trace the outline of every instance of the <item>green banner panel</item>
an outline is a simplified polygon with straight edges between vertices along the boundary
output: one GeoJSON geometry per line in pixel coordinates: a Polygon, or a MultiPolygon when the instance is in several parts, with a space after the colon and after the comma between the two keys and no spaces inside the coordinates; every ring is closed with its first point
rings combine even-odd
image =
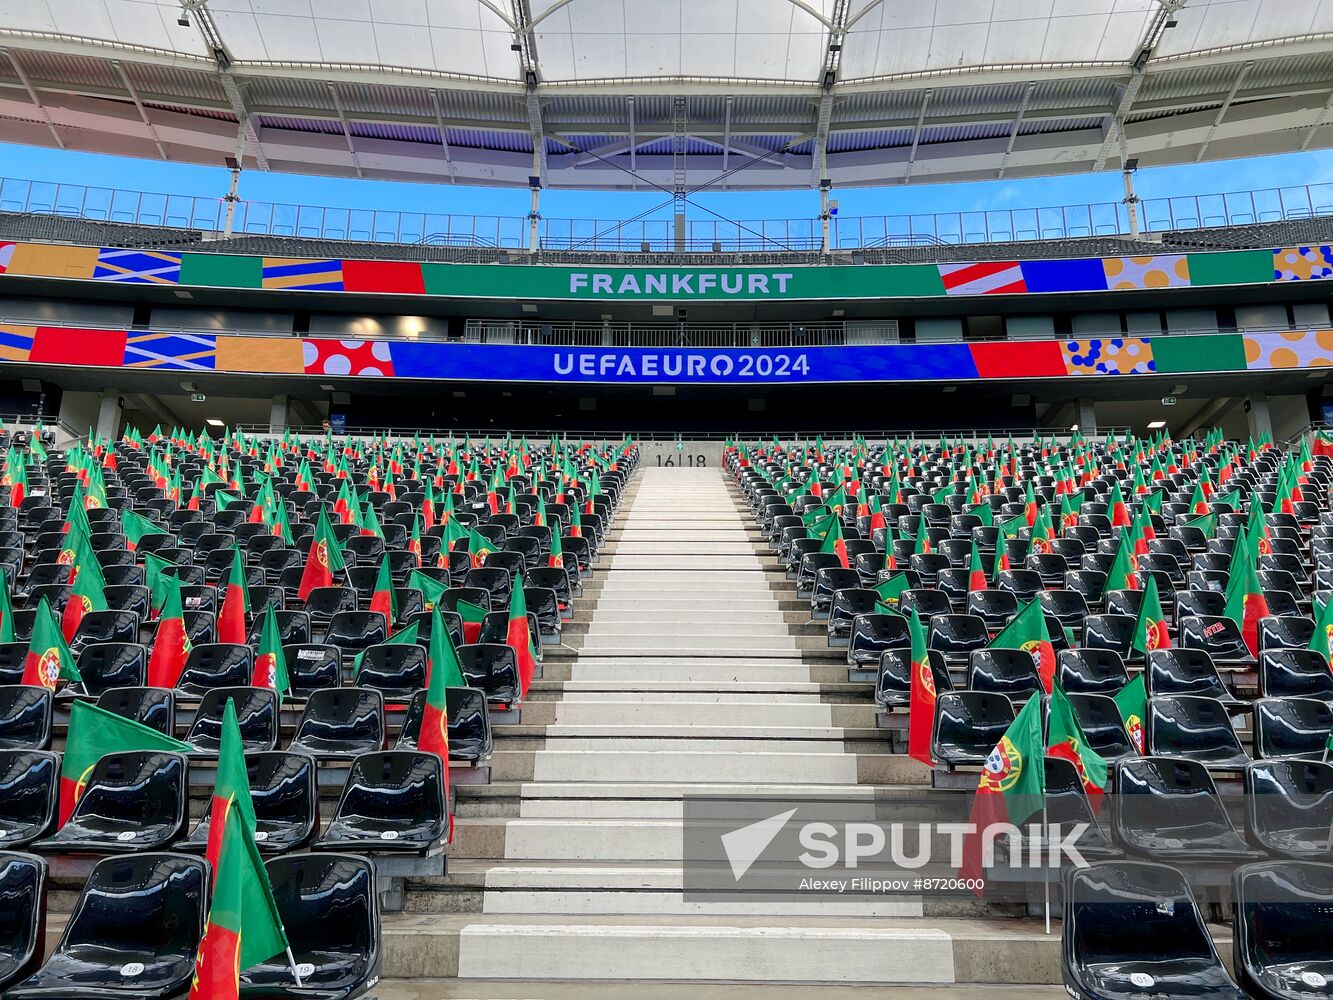
{"type": "Polygon", "coordinates": [[[1190,281],[1192,286],[1231,285],[1272,282],[1274,278],[1273,253],[1267,249],[1246,251],[1213,253],[1188,253],[1190,281]]]}
{"type": "Polygon", "coordinates": [[[1156,335],[1150,338],[1156,373],[1179,373],[1247,370],[1243,338],[1240,334],[1216,334],[1182,336],[1156,335]]]}
{"type": "Polygon", "coordinates": [[[197,253],[185,253],[182,258],[180,285],[242,288],[260,288],[262,284],[262,257],[197,253]]]}

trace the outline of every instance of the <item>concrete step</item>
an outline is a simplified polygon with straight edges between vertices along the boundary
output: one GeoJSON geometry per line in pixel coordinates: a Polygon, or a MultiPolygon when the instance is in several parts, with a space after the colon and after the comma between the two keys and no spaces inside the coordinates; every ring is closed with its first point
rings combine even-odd
{"type": "Polygon", "coordinates": [[[660,603],[644,601],[635,603],[607,599],[596,604],[596,624],[600,630],[628,626],[640,629],[645,625],[645,614],[651,613],[661,621],[675,621],[697,628],[713,625],[729,628],[738,627],[767,626],[772,634],[783,634],[787,615],[776,607],[764,607],[762,601],[744,602],[755,606],[732,609],[715,609],[702,602],[691,602],[683,607],[663,607],[660,603]]]}
{"type": "MultiPolygon", "coordinates": [[[[696,734],[680,736],[639,734],[619,736],[582,736],[548,732],[543,752],[611,752],[616,751],[654,753],[697,752],[719,753],[726,752],[757,753],[844,754],[843,738],[840,730],[822,730],[823,735],[808,737],[795,747],[789,737],[744,736],[732,730],[720,727],[725,736],[709,738],[696,734]]],[[[688,731],[693,727],[680,727],[688,731]]]]}
{"type": "MultiPolygon", "coordinates": [[[[679,635],[683,638],[707,638],[750,637],[773,638],[787,635],[787,626],[782,622],[755,620],[751,615],[721,616],[712,620],[701,620],[691,612],[667,612],[663,611],[647,621],[641,616],[636,620],[609,621],[599,614],[586,633],[586,638],[637,636],[646,634],[679,635]]],[[[770,615],[781,615],[781,611],[770,611],[770,615]]]]}
{"type": "Polygon", "coordinates": [[[555,717],[557,727],[596,726],[654,726],[727,727],[828,726],[832,724],[831,706],[820,703],[776,701],[729,702],[649,701],[629,702],[614,700],[585,701],[568,699],[557,705],[555,717]]]}
{"type": "Polygon", "coordinates": [[[764,679],[785,682],[802,682],[811,680],[810,667],[798,662],[784,661],[756,664],[739,659],[733,664],[695,665],[686,657],[675,663],[644,667],[629,661],[605,664],[598,664],[576,661],[571,672],[571,681],[635,681],[649,676],[658,681],[698,681],[764,679]]]}
{"type": "MultiPolygon", "coordinates": [[[[711,743],[722,740],[733,740],[739,743],[802,741],[801,749],[808,749],[811,741],[841,741],[844,737],[843,727],[780,726],[732,724],[712,726],[687,723],[675,725],[655,724],[628,725],[604,723],[600,724],[556,724],[545,727],[548,748],[567,748],[563,741],[571,739],[588,739],[600,742],[614,739],[637,740],[705,740],[711,743]],[[558,746],[551,741],[562,740],[558,746]]],[[[746,749],[762,749],[757,746],[747,746],[746,749]]]]}
{"type": "MultiPolygon", "coordinates": [[[[673,650],[686,655],[736,657],[746,659],[779,659],[802,660],[806,653],[793,645],[780,644],[775,640],[756,641],[753,637],[734,637],[732,641],[717,642],[707,639],[688,641],[689,637],[658,635],[646,635],[638,637],[609,637],[581,643],[575,647],[583,654],[603,657],[644,658],[659,657],[665,652],[673,650]]],[[[581,638],[570,636],[571,640],[581,638]]]]}
{"type": "MultiPolygon", "coordinates": [[[[379,1000],[624,1000],[627,991],[623,983],[570,980],[556,982],[466,979],[383,979],[374,990],[379,1000]]],[[[819,1000],[913,1000],[924,995],[936,1000],[1050,1000],[1066,997],[1063,987],[972,985],[929,986],[821,985],[819,1000]]],[[[636,1000],[810,1000],[808,986],[786,985],[653,982],[636,984],[632,992],[636,1000]]]]}
{"type": "Polygon", "coordinates": [[[678,750],[649,751],[619,750],[589,750],[574,751],[544,750],[536,752],[533,776],[535,781],[578,781],[753,782],[833,784],[855,784],[857,780],[856,757],[843,754],[678,750]]]}

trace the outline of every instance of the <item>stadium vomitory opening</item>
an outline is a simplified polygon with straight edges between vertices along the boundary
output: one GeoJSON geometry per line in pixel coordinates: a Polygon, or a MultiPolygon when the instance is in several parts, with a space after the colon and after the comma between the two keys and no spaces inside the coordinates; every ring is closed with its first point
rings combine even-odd
{"type": "Polygon", "coordinates": [[[0,1000],[997,1000],[1297,1000],[1333,992],[1333,3],[1218,0],[898,1],[890,0],[287,0],[35,0],[0,10],[0,1000]]]}

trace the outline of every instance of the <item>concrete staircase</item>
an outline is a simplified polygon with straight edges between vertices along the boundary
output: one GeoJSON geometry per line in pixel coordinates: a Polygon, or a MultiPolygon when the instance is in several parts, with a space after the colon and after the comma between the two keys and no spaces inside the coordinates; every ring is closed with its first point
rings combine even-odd
{"type": "Polygon", "coordinates": [[[518,725],[498,727],[491,786],[461,786],[459,830],[446,878],[411,885],[407,913],[386,920],[386,975],[392,978],[458,976],[448,989],[419,996],[564,996],[559,980],[672,983],[668,995],[690,983],[782,984],[1002,984],[1058,982],[1058,939],[1043,938],[1039,924],[979,919],[986,911],[970,903],[930,904],[909,895],[875,900],[699,903],[682,896],[682,797],[696,791],[728,795],[865,795],[923,782],[925,771],[904,757],[887,754],[887,740],[876,730],[868,686],[847,684],[846,668],[802,634],[784,583],[727,480],[718,470],[649,468],[633,481],[603,550],[600,570],[564,640],[578,651],[551,650],[518,725]],[[524,980],[506,989],[492,980],[524,980]]]}

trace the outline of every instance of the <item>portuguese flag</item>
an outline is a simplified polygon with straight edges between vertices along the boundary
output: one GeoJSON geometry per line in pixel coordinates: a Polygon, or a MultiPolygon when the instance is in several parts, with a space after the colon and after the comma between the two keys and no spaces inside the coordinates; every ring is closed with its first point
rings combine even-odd
{"type": "Polygon", "coordinates": [[[469,538],[469,531],[458,523],[457,518],[450,518],[444,525],[443,537],[444,545],[438,560],[440,566],[446,566],[445,553],[454,551],[457,543],[469,538]]]}
{"type": "Polygon", "coordinates": [[[878,593],[880,601],[887,611],[897,614],[900,597],[902,593],[910,588],[910,582],[904,572],[896,572],[873,589],[878,593]]]}
{"type": "Polygon", "coordinates": [[[437,608],[432,612],[431,633],[429,647],[427,692],[417,744],[417,750],[436,753],[441,758],[445,784],[444,794],[448,816],[448,841],[452,842],[454,823],[453,805],[450,790],[447,703],[447,688],[466,685],[457,655],[437,608]]]}
{"type": "Polygon", "coordinates": [[[1026,650],[1032,655],[1036,670],[1047,693],[1052,692],[1056,663],[1056,657],[1047,627],[1044,613],[1037,600],[1033,599],[1021,608],[1015,616],[988,644],[988,648],[1009,648],[1026,650]]]}
{"type": "Polygon", "coordinates": [[[1171,645],[1171,637],[1164,617],[1155,576],[1149,575],[1144,589],[1131,648],[1146,656],[1148,651],[1167,648],[1171,645]]]}
{"type": "Polygon", "coordinates": [[[144,537],[151,535],[164,535],[168,533],[156,523],[126,507],[121,512],[121,526],[129,550],[134,552],[144,537]]]}
{"type": "Polygon", "coordinates": [[[248,778],[243,741],[239,728],[234,699],[228,698],[224,710],[214,788],[211,799],[210,818],[206,853],[216,885],[224,831],[228,814],[234,808],[239,814],[247,829],[253,833],[257,824],[248,778]]]}
{"type": "Polygon", "coordinates": [[[418,570],[413,570],[408,577],[407,586],[412,589],[417,589],[422,593],[425,610],[430,611],[442,600],[444,593],[448,589],[447,585],[418,570]]]}
{"type": "Polygon", "coordinates": [[[1047,724],[1047,755],[1067,759],[1073,763],[1094,810],[1100,809],[1100,797],[1104,792],[1108,782],[1108,766],[1106,761],[1090,747],[1080,723],[1062,687],[1057,682],[1052,693],[1047,724]]]}
{"type": "Polygon", "coordinates": [[[1029,699],[984,763],[970,817],[970,823],[976,827],[976,832],[968,834],[963,843],[963,862],[958,876],[969,879],[984,878],[986,866],[982,857],[983,830],[990,825],[1004,823],[1021,824],[1042,808],[1044,793],[1044,749],[1042,717],[1042,698],[1034,697],[1029,699]]]}
{"type": "Polygon", "coordinates": [[[81,678],[71,652],[63,636],[47,597],[42,597],[36,610],[32,635],[25,659],[21,683],[27,685],[40,686],[54,691],[59,680],[64,679],[74,683],[80,682],[81,678]]]}
{"type": "Polygon", "coordinates": [[[553,568],[564,568],[564,557],[562,541],[558,532],[553,532],[551,538],[551,544],[548,559],[548,567],[553,568]]]}
{"type": "Polygon", "coordinates": [[[340,547],[325,511],[321,510],[307,556],[303,575],[298,588],[298,597],[303,602],[307,600],[311,591],[318,587],[332,586],[334,581],[333,573],[343,571],[344,565],[340,547]]]}
{"type": "Polygon", "coordinates": [[[1260,619],[1269,615],[1269,609],[1258,580],[1255,568],[1256,560],[1248,539],[1243,536],[1237,540],[1237,551],[1233,557],[1231,574],[1227,587],[1224,615],[1236,622],[1251,656],[1258,656],[1258,623],[1260,619]]]}
{"type": "Polygon", "coordinates": [[[516,576],[511,592],[506,637],[506,644],[514,649],[518,664],[521,682],[521,695],[525,697],[529,689],[536,667],[536,656],[528,621],[522,574],[516,576]]]}
{"type": "Polygon", "coordinates": [[[968,591],[970,592],[986,590],[988,585],[985,572],[983,568],[979,550],[976,541],[973,540],[971,546],[968,579],[968,591]]]}
{"type": "Polygon", "coordinates": [[[219,643],[247,644],[248,639],[246,616],[249,610],[245,568],[239,548],[234,546],[232,564],[220,612],[217,618],[217,637],[219,643]]]}
{"type": "Polygon", "coordinates": [[[0,643],[15,642],[13,623],[13,612],[9,581],[8,575],[0,571],[0,643]]]}
{"type": "Polygon", "coordinates": [[[462,621],[464,644],[474,644],[480,642],[480,637],[485,618],[489,612],[485,609],[464,600],[458,600],[455,609],[462,621]]]}
{"type": "Polygon", "coordinates": [[[934,767],[931,745],[936,696],[933,671],[929,662],[925,629],[914,606],[909,620],[910,648],[909,718],[909,755],[929,767],[934,767]]]}
{"type": "Polygon", "coordinates": [[[163,734],[157,730],[80,700],[71,703],[67,739],[61,772],[59,818],[62,827],[73,812],[89,775],[100,758],[107,753],[135,751],[164,751],[189,753],[194,747],[163,734]]]}
{"type": "Polygon", "coordinates": [[[1127,530],[1122,532],[1112,564],[1107,574],[1106,590],[1135,590],[1139,589],[1132,552],[1133,545],[1127,530]]]}
{"type": "Polygon", "coordinates": [[[194,980],[189,994],[190,1000],[235,1000],[239,995],[240,971],[288,951],[288,945],[266,870],[260,857],[251,831],[246,828],[238,810],[228,810],[223,823],[222,839],[207,922],[196,959],[194,980]]]}
{"type": "Polygon", "coordinates": [[[1145,683],[1141,673],[1131,680],[1113,697],[1122,718],[1126,731],[1139,754],[1145,753],[1145,735],[1144,722],[1146,717],[1147,701],[1145,683]]]}
{"type": "Polygon", "coordinates": [[[473,568],[480,568],[484,566],[486,559],[497,547],[495,543],[474,528],[470,530],[468,537],[468,550],[473,568]]]}
{"type": "Polygon", "coordinates": [[[276,691],[280,700],[285,695],[290,693],[291,686],[279,628],[274,607],[270,605],[265,609],[252,681],[252,686],[269,688],[276,691]]]}
{"type": "Polygon", "coordinates": [[[397,603],[392,581],[387,551],[381,561],[369,607],[371,612],[378,612],[384,616],[387,632],[392,633],[394,623],[397,619],[397,603]]]}
{"type": "Polygon", "coordinates": [[[174,688],[182,675],[191,649],[191,644],[184,625],[180,581],[173,575],[164,577],[167,595],[157,626],[147,672],[148,685],[153,687],[174,688]]]}
{"type": "Polygon", "coordinates": [[[71,641],[84,617],[89,611],[109,609],[104,592],[105,583],[102,569],[86,539],[81,537],[76,547],[76,561],[72,569],[73,585],[62,615],[61,624],[62,632],[66,641],[71,641]]]}
{"type": "MultiPolygon", "coordinates": [[[[1333,599],[1320,607],[1318,601],[1314,601],[1316,613],[1316,625],[1310,641],[1307,647],[1321,653],[1329,663],[1333,664],[1333,599]]],[[[3,641],[3,626],[0,626],[0,641],[3,641]]]]}
{"type": "MultiPolygon", "coordinates": [[[[392,645],[396,644],[411,645],[418,643],[419,624],[414,622],[387,639],[379,645],[392,645]]],[[[367,650],[356,653],[353,663],[353,678],[357,677],[367,650]]]]}
{"type": "Polygon", "coordinates": [[[833,553],[837,555],[842,568],[849,568],[849,561],[840,518],[835,512],[830,518],[831,522],[820,549],[820,553],[833,553]]]}

